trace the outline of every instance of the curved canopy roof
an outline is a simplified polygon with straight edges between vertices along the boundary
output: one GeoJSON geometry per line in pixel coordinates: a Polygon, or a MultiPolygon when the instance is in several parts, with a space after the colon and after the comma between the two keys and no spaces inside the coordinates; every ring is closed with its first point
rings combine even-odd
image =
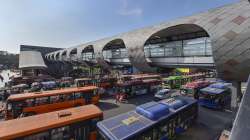
{"type": "Polygon", "coordinates": [[[40,68],[44,69],[42,68],[47,68],[47,67],[44,62],[43,58],[40,52],[36,51],[21,51],[19,57],[19,68],[22,69],[37,68],[42,69],[40,68]]]}

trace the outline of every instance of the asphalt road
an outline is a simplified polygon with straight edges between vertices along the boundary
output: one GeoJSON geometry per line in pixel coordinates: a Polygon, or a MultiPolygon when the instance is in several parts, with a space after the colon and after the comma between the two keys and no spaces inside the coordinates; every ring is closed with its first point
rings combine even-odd
{"type": "MultiPolygon", "coordinates": [[[[177,136],[177,140],[215,140],[220,134],[223,129],[230,127],[232,121],[233,115],[234,114],[228,111],[213,110],[202,107],[199,107],[199,116],[195,124],[184,133],[181,135],[177,136]]],[[[135,109],[136,106],[149,102],[153,100],[153,95],[142,95],[135,98],[129,100],[128,103],[115,103],[115,101],[113,98],[109,98],[103,99],[100,101],[99,106],[104,112],[104,119],[107,118],[118,115],[119,114],[127,112],[131,110],[135,109]]]]}

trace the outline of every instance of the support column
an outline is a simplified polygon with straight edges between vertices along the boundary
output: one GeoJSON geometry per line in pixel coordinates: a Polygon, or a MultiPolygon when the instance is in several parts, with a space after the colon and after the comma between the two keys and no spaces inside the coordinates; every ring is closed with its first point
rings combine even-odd
{"type": "Polygon", "coordinates": [[[232,91],[231,96],[231,109],[234,111],[236,111],[238,107],[238,103],[240,102],[242,96],[241,87],[241,82],[235,81],[232,82],[231,93],[232,91]]]}

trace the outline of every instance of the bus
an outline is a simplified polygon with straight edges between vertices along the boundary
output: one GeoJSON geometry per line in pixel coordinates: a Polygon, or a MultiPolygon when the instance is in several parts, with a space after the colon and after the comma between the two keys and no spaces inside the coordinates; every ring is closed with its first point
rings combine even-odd
{"type": "Polygon", "coordinates": [[[74,82],[77,87],[89,86],[94,85],[93,80],[90,78],[77,78],[79,79],[75,79],[74,82]]]}
{"type": "Polygon", "coordinates": [[[183,79],[182,76],[170,76],[166,78],[163,78],[163,88],[173,89],[177,89],[181,87],[182,79],[183,79]]]}
{"type": "Polygon", "coordinates": [[[209,86],[200,90],[199,95],[199,105],[209,108],[216,109],[222,109],[227,105],[230,103],[231,97],[231,91],[229,87],[232,84],[228,83],[214,83],[216,84],[212,84],[209,86]]]}
{"type": "Polygon", "coordinates": [[[98,79],[90,78],[78,78],[80,79],[75,79],[75,84],[77,87],[86,86],[92,85],[97,86],[101,88],[110,88],[116,83],[117,79],[115,78],[102,78],[98,79]]]}
{"type": "Polygon", "coordinates": [[[46,113],[27,117],[0,122],[0,139],[3,140],[10,140],[8,139],[15,140],[97,140],[97,134],[96,123],[102,120],[103,114],[101,110],[97,106],[93,105],[87,105],[85,106],[76,107],[63,110],[46,113]]]}
{"type": "Polygon", "coordinates": [[[176,89],[180,89],[182,85],[185,85],[186,83],[195,81],[200,79],[204,79],[205,75],[204,74],[196,73],[198,74],[186,75],[174,76],[170,76],[166,78],[163,78],[163,88],[176,89]]]}
{"type": "Polygon", "coordinates": [[[132,79],[143,80],[152,79],[156,79],[160,80],[161,78],[161,76],[157,74],[135,74],[137,75],[132,75],[131,79],[132,77],[132,79]]]}
{"type": "Polygon", "coordinates": [[[85,87],[71,88],[67,88],[63,89],[47,91],[39,92],[25,93],[21,94],[11,95],[8,97],[7,102],[5,108],[5,119],[7,120],[16,118],[24,116],[28,116],[38,114],[45,113],[57,110],[59,110],[76,106],[79,106],[89,104],[96,104],[99,102],[99,98],[100,98],[97,92],[97,87],[95,86],[87,86],[85,87]]]}
{"type": "Polygon", "coordinates": [[[98,132],[102,140],[163,140],[174,139],[177,135],[182,133],[186,131],[193,123],[196,119],[198,114],[198,106],[197,101],[191,98],[187,97],[179,97],[181,96],[173,98],[167,99],[157,102],[151,102],[138,106],[135,110],[110,118],[104,120],[97,123],[98,132]]]}
{"type": "Polygon", "coordinates": [[[193,81],[195,82],[190,82],[182,86],[180,90],[181,94],[188,96],[194,96],[196,98],[198,96],[199,90],[208,86],[210,86],[208,85],[212,83],[209,81],[193,81]]]}
{"type": "Polygon", "coordinates": [[[135,80],[125,81],[121,83],[117,83],[116,88],[117,86],[117,93],[119,93],[126,94],[128,98],[129,97],[133,97],[139,95],[153,93],[157,92],[161,87],[161,80],[153,79],[146,79],[144,80],[135,80]]]}

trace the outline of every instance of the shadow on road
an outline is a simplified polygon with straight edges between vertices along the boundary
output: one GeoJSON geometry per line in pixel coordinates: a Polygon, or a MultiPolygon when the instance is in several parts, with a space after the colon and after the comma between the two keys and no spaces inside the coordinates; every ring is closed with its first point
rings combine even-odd
{"type": "Polygon", "coordinates": [[[136,98],[132,98],[128,100],[127,104],[132,104],[138,106],[139,105],[153,101],[154,95],[152,94],[149,94],[145,95],[140,95],[138,99],[138,97],[136,98]]]}
{"type": "Polygon", "coordinates": [[[99,108],[104,111],[109,110],[120,107],[117,105],[117,104],[109,102],[105,102],[101,101],[98,103],[99,108]]]}

